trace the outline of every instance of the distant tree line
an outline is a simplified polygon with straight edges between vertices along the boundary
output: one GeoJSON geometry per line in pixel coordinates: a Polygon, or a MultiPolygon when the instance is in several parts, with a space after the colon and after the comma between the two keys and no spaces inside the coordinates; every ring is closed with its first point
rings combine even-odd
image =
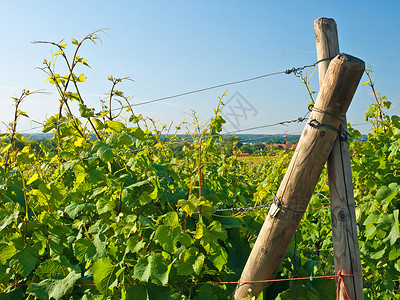
{"type": "MultiPolygon", "coordinates": [[[[223,153],[227,156],[231,156],[236,153],[248,153],[251,155],[263,155],[270,151],[283,148],[282,146],[272,147],[272,145],[285,144],[286,138],[281,135],[270,135],[261,137],[257,135],[231,135],[229,136],[223,136],[219,145],[223,153]]],[[[55,151],[56,147],[54,140],[44,137],[46,138],[32,139],[27,138],[23,141],[19,140],[15,140],[15,149],[21,149],[28,145],[39,154],[43,151],[55,151]]],[[[191,147],[193,144],[186,142],[176,143],[171,145],[170,148],[176,158],[181,159],[184,157],[184,152],[181,150],[185,147],[191,147]]],[[[292,144],[297,144],[299,136],[289,136],[288,134],[287,143],[292,144]]],[[[1,143],[7,143],[8,139],[3,139],[1,143]]]]}

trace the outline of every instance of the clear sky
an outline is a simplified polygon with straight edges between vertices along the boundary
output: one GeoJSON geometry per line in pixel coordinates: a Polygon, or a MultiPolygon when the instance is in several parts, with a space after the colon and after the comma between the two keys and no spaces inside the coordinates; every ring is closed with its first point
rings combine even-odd
{"type": "MultiPolygon", "coordinates": [[[[376,87],[394,103],[399,99],[400,35],[400,0],[375,1],[196,1],[180,0],[158,1],[2,1],[0,23],[0,120],[5,124],[13,120],[13,109],[11,97],[18,96],[23,88],[34,90],[44,89],[53,94],[30,96],[20,107],[34,120],[40,122],[57,113],[58,99],[55,88],[45,81],[46,75],[35,67],[42,67],[43,59],[51,59],[51,46],[30,43],[37,40],[59,42],[62,38],[71,46],[71,38],[80,39],[89,33],[102,28],[110,28],[102,37],[103,44],[94,45],[87,43],[79,54],[88,61],[91,68],[81,67],[76,73],[83,73],[89,78],[81,85],[85,102],[91,107],[100,108],[99,100],[111,89],[107,76],[122,77],[130,76],[135,82],[127,81],[118,87],[133,97],[132,104],[283,70],[314,63],[317,59],[313,23],[319,17],[334,18],[338,26],[340,50],[364,60],[367,65],[375,64],[376,87]]],[[[228,89],[223,112],[229,119],[225,131],[250,128],[298,118],[306,113],[309,100],[306,90],[300,79],[290,75],[282,74],[275,76],[137,107],[135,112],[152,118],[160,124],[167,124],[172,121],[177,125],[184,119],[190,122],[193,110],[205,122],[211,117],[221,94],[228,89]],[[246,108],[241,117],[230,114],[239,104],[246,108]]],[[[372,100],[367,87],[359,87],[348,112],[348,121],[365,134],[369,129],[364,120],[364,112],[372,100]]],[[[299,134],[306,123],[278,126],[250,131],[244,133],[280,133],[299,134]]],[[[38,125],[30,120],[22,119],[18,128],[22,131],[38,125]]],[[[311,88],[318,91],[317,72],[311,88]]],[[[5,131],[5,125],[0,123],[0,130],[5,131]]]]}

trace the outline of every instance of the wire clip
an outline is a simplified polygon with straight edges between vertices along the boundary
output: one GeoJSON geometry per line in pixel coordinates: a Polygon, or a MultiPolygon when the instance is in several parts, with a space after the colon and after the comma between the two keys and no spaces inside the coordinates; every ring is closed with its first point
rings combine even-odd
{"type": "Polygon", "coordinates": [[[273,191],[271,191],[273,196],[274,196],[274,200],[273,201],[269,212],[270,216],[274,218],[282,208],[282,205],[279,199],[275,194],[273,191]]]}
{"type": "Polygon", "coordinates": [[[307,124],[314,128],[324,127],[334,131],[338,133],[340,133],[340,130],[332,126],[322,123],[315,119],[311,119],[309,123],[307,124]]]}
{"type": "Polygon", "coordinates": [[[281,209],[280,210],[279,204],[277,204],[274,202],[276,201],[272,202],[271,207],[269,210],[268,214],[273,218],[275,218],[275,217],[281,209]]]}
{"type": "Polygon", "coordinates": [[[306,212],[305,210],[298,210],[292,209],[288,207],[283,206],[281,202],[278,197],[277,197],[273,191],[271,191],[271,192],[274,197],[273,203],[272,204],[270,208],[269,214],[271,217],[275,217],[278,213],[279,211],[283,210],[292,211],[290,212],[300,213],[302,214],[306,212]]]}

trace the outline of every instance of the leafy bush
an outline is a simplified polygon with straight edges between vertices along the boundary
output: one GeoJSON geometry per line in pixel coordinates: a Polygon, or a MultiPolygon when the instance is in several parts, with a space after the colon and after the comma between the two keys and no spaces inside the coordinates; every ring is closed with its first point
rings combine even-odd
{"type": "MultiPolygon", "coordinates": [[[[117,89],[119,83],[129,79],[109,77],[111,88],[107,99],[103,100],[103,109],[100,113],[87,106],[78,88],[85,79],[85,75],[76,73],[76,68],[87,66],[87,61],[77,55],[84,41],[98,41],[98,31],[79,41],[73,39],[74,54],[71,60],[66,56],[66,43],[48,43],[57,49],[52,61],[45,60],[42,70],[47,73],[49,81],[59,93],[60,111],[45,122],[43,132],[53,132],[52,143],[40,143],[40,147],[29,143],[15,145],[24,139],[17,134],[18,118],[26,115],[16,106],[16,118],[10,126],[10,133],[1,141],[0,182],[0,293],[1,299],[35,297],[39,299],[62,298],[85,299],[230,299],[235,284],[204,285],[195,283],[237,281],[267,213],[267,209],[245,209],[256,206],[262,206],[272,200],[271,191],[277,190],[293,153],[281,151],[278,156],[265,157],[261,163],[249,164],[227,155],[234,148],[220,149],[225,142],[219,134],[225,121],[220,117],[223,94],[209,126],[195,132],[185,141],[175,134],[163,133],[151,119],[135,114],[127,96],[117,89]],[[66,75],[56,73],[55,57],[63,59],[68,70],[66,75]],[[118,117],[125,111],[129,113],[129,123],[118,117]],[[72,114],[74,104],[79,108],[79,117],[72,114]],[[176,145],[180,145],[181,156],[176,158],[176,145]],[[115,100],[124,107],[113,109],[115,100]]],[[[375,93],[377,101],[366,113],[366,118],[373,120],[374,128],[365,143],[352,142],[354,181],[366,293],[370,299],[398,299],[399,283],[399,188],[398,181],[399,117],[385,114],[383,108],[390,108],[388,101],[375,93]]],[[[331,235],[327,179],[324,172],[302,223],[278,273],[279,278],[330,275],[334,273],[331,235]]],[[[299,299],[335,299],[335,284],[333,280],[310,280],[289,283],[273,283],[264,294],[266,299],[292,299],[297,292],[299,299]]],[[[25,90],[21,97],[13,100],[19,103],[31,93],[25,90]]]]}

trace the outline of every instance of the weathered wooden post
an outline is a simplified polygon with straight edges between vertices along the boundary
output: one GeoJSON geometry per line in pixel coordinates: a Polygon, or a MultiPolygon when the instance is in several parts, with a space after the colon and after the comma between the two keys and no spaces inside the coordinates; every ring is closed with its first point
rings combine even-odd
{"type": "Polygon", "coordinates": [[[365,66],[364,61],[345,54],[340,54],[331,61],[308,124],[304,128],[299,142],[286,173],[276,194],[276,202],[272,205],[243,271],[239,283],[234,291],[233,299],[241,299],[247,296],[250,290],[253,295],[257,295],[269,284],[261,283],[245,283],[251,281],[273,279],[280,266],[315,188],[317,182],[326,161],[331,151],[338,133],[338,129],[349,106],[364,70],[365,66]]]}
{"type": "MultiPolygon", "coordinates": [[[[330,196],[332,223],[332,238],[333,242],[335,271],[336,273],[341,269],[343,274],[362,274],[361,262],[358,244],[357,228],[356,221],[351,169],[351,161],[349,147],[346,135],[347,125],[345,117],[341,127],[341,135],[336,140],[331,153],[328,159],[328,173],[330,196]]],[[[318,60],[333,57],[339,53],[339,47],[336,22],[332,19],[326,18],[320,18],[314,21],[314,25],[318,60]]],[[[363,294],[362,276],[356,276],[354,277],[344,277],[344,282],[340,283],[346,285],[347,292],[352,300],[364,299],[363,294]]],[[[329,64],[329,60],[321,62],[318,66],[320,86],[321,87],[329,64]]],[[[348,299],[342,286],[339,292],[338,299],[348,299]]]]}

